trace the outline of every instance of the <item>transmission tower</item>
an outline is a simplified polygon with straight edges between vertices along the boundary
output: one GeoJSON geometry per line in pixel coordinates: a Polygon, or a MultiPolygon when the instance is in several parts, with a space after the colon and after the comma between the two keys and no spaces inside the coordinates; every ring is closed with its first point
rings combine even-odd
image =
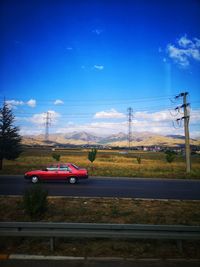
{"type": "Polygon", "coordinates": [[[133,110],[130,106],[127,110],[128,114],[128,146],[130,152],[132,137],[132,124],[133,114],[133,110]]]}
{"type": "Polygon", "coordinates": [[[178,119],[177,118],[177,122],[184,120],[184,124],[185,138],[185,150],[186,168],[186,172],[189,173],[190,173],[191,169],[190,149],[190,145],[189,128],[189,118],[190,120],[189,108],[190,104],[186,102],[188,101],[187,100],[188,92],[183,92],[185,93],[181,93],[175,97],[177,99],[181,97],[183,98],[183,103],[181,106],[177,107],[176,106],[176,110],[183,109],[184,113],[184,116],[178,119]]]}
{"type": "Polygon", "coordinates": [[[50,113],[48,112],[46,113],[45,124],[45,141],[47,142],[49,139],[49,128],[51,120],[50,115],[50,113]]]}

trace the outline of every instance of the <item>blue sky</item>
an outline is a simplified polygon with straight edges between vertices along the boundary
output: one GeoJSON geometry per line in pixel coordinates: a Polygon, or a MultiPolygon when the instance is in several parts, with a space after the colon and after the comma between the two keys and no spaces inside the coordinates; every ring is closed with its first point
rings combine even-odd
{"type": "Polygon", "coordinates": [[[1,16],[0,71],[1,75],[0,86],[0,104],[2,105],[4,97],[16,116],[16,124],[20,126],[21,134],[37,134],[45,132],[45,122],[48,111],[51,122],[50,133],[80,131],[87,131],[100,134],[116,133],[120,131],[127,132],[127,111],[128,107],[133,107],[133,117],[132,130],[136,132],[148,131],[164,134],[183,134],[183,125],[176,125],[176,119],[184,116],[180,111],[175,113],[174,108],[182,104],[182,98],[175,102],[173,97],[182,92],[189,92],[188,100],[191,104],[190,132],[193,137],[200,135],[200,95],[199,91],[200,77],[200,2],[196,0],[185,1],[175,0],[161,1],[157,0],[123,0],[112,1],[106,0],[71,1],[57,0],[26,1],[2,0],[1,5],[1,16]]]}

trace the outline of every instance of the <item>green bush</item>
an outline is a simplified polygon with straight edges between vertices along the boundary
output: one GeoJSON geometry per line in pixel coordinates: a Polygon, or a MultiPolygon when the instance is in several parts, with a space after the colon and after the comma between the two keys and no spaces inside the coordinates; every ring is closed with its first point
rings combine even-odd
{"type": "Polygon", "coordinates": [[[176,156],[176,152],[169,150],[168,149],[165,153],[166,155],[166,159],[168,163],[172,163],[174,160],[176,156]]]}
{"type": "Polygon", "coordinates": [[[95,148],[91,150],[88,154],[88,159],[89,159],[91,163],[96,159],[97,149],[95,149],[95,148]]]}
{"type": "Polygon", "coordinates": [[[141,164],[141,157],[139,156],[135,159],[137,159],[138,164],[141,164]]]}
{"type": "Polygon", "coordinates": [[[52,153],[52,158],[56,160],[57,161],[59,161],[61,156],[62,155],[54,153],[53,155],[52,153]]]}
{"type": "Polygon", "coordinates": [[[35,218],[40,217],[47,209],[48,203],[47,199],[48,193],[48,191],[43,188],[39,185],[35,185],[31,188],[26,190],[23,196],[23,204],[25,211],[30,217],[35,218]]]}

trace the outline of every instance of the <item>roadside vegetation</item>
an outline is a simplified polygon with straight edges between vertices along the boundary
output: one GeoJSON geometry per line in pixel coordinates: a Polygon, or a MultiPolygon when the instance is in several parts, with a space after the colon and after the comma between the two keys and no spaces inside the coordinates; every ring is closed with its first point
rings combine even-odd
{"type": "MultiPolygon", "coordinates": [[[[200,155],[198,154],[192,155],[192,170],[190,174],[186,174],[185,167],[185,160],[184,156],[180,154],[167,156],[164,152],[154,152],[132,151],[127,154],[117,150],[98,150],[95,160],[92,164],[88,156],[90,150],[84,149],[62,149],[56,150],[55,154],[59,156],[60,161],[65,162],[72,162],[79,166],[87,168],[90,175],[96,176],[125,177],[142,177],[175,178],[189,178],[200,179],[200,155]]],[[[0,171],[0,174],[23,174],[27,171],[42,168],[51,163],[55,163],[55,156],[52,157],[52,149],[36,148],[38,149],[30,148],[25,150],[16,160],[5,160],[4,165],[4,169],[0,171]]]]}
{"type": "MultiPolygon", "coordinates": [[[[4,196],[0,197],[0,215],[1,221],[36,221],[59,222],[118,223],[139,224],[166,224],[199,225],[200,221],[200,201],[168,201],[127,199],[115,198],[73,198],[51,197],[44,191],[34,185],[36,190],[25,191],[23,197],[8,197],[4,196]]],[[[192,172],[189,176],[185,174],[185,164],[183,155],[177,155],[171,160],[170,155],[167,159],[165,152],[149,152],[133,151],[129,153],[122,153],[122,151],[100,150],[94,156],[88,153],[92,150],[81,149],[62,149],[54,151],[42,148],[38,149],[31,148],[24,150],[20,157],[15,160],[5,160],[3,169],[0,174],[23,174],[28,170],[40,169],[49,164],[58,162],[57,160],[64,162],[72,162],[89,170],[90,175],[99,176],[136,177],[183,178],[200,178],[200,156],[196,154],[192,156],[192,172]]],[[[167,258],[175,258],[179,257],[192,258],[200,258],[200,241],[190,242],[184,241],[182,254],[178,249],[175,241],[149,241],[151,240],[139,241],[94,239],[90,240],[84,239],[69,239],[61,238],[56,241],[56,248],[54,255],[80,256],[87,257],[107,257],[114,256],[118,257],[167,258]]],[[[0,238],[0,253],[16,253],[52,255],[49,249],[49,240],[44,238],[0,238]]]]}
{"type": "MultiPolygon", "coordinates": [[[[194,225],[199,225],[200,219],[200,201],[168,201],[127,199],[113,198],[75,198],[53,197],[48,197],[48,202],[45,206],[45,212],[39,213],[33,218],[24,205],[23,197],[10,197],[2,196],[0,199],[0,213],[1,221],[34,221],[57,222],[68,222],[111,223],[149,224],[171,224],[194,225]]],[[[113,256],[117,257],[140,258],[176,258],[180,257],[187,258],[200,258],[200,241],[195,241],[191,242],[187,241],[183,241],[183,249],[181,253],[178,249],[176,241],[132,240],[92,239],[56,238],[56,248],[53,254],[60,255],[90,257],[109,257],[113,256]]],[[[0,253],[38,254],[39,255],[53,255],[49,248],[49,240],[44,238],[6,238],[0,237],[0,253]]]]}
{"type": "Polygon", "coordinates": [[[3,106],[0,110],[0,171],[3,167],[3,163],[5,159],[9,160],[13,160],[17,158],[22,153],[21,137],[19,134],[19,128],[14,126],[14,120],[15,118],[11,110],[8,105],[4,102],[3,106]]]}
{"type": "MultiPolygon", "coordinates": [[[[171,224],[194,225],[199,225],[200,221],[200,201],[181,201],[165,200],[161,201],[157,200],[139,200],[132,198],[125,199],[123,198],[83,198],[47,197],[47,203],[46,200],[46,192],[43,192],[42,188],[37,188],[29,191],[28,203],[29,207],[23,204],[28,201],[22,197],[14,197],[0,196],[0,215],[1,221],[30,221],[35,220],[57,222],[73,222],[106,223],[119,223],[142,224],[171,224]],[[37,210],[42,211],[34,214],[34,219],[32,216],[33,204],[35,205],[37,210]],[[30,201],[31,197],[39,197],[34,201],[30,201]]],[[[32,188],[38,187],[33,184],[32,188]]]]}

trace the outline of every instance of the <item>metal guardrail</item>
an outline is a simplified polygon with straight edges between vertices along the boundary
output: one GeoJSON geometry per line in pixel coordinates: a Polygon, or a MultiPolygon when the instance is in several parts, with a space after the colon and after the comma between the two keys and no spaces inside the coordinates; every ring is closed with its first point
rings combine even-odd
{"type": "Polygon", "coordinates": [[[167,225],[154,225],[132,224],[113,224],[79,223],[63,223],[41,222],[0,222],[0,236],[21,237],[50,237],[50,248],[52,252],[55,247],[55,238],[58,237],[88,238],[106,238],[129,239],[153,239],[157,240],[161,239],[170,240],[176,240],[179,250],[182,251],[182,240],[200,240],[200,226],[167,225]]]}

